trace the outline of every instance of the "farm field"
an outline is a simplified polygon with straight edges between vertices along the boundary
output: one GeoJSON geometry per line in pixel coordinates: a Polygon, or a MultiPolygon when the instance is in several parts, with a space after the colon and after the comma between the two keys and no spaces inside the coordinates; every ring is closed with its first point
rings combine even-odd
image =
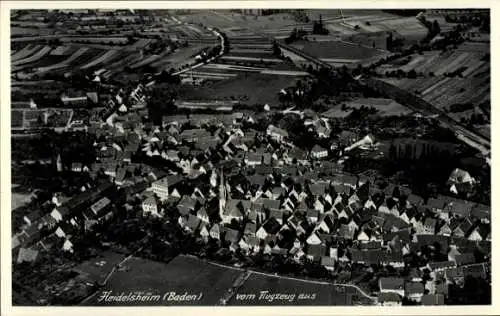
{"type": "Polygon", "coordinates": [[[30,49],[23,52],[18,55],[12,56],[12,66],[14,66],[32,62],[36,61],[44,56],[50,52],[51,48],[48,46],[36,45],[30,49]]]}
{"type": "Polygon", "coordinates": [[[379,50],[350,43],[337,41],[338,42],[317,42],[297,41],[290,45],[308,54],[325,60],[332,59],[357,60],[361,60],[380,55],[384,55],[385,53],[379,50]]]}
{"type": "Polygon", "coordinates": [[[209,80],[220,80],[233,78],[246,73],[258,73],[266,75],[298,76],[308,76],[308,73],[300,70],[293,66],[283,63],[271,66],[257,67],[261,64],[256,62],[256,67],[252,66],[245,66],[220,63],[210,63],[197,68],[194,71],[182,74],[181,77],[189,77],[192,75],[196,78],[201,78],[209,80]]]}
{"type": "Polygon", "coordinates": [[[115,58],[120,53],[116,50],[109,50],[104,53],[88,63],[80,67],[81,69],[85,69],[97,66],[101,64],[109,62],[115,58]]]}
{"type": "MultiPolygon", "coordinates": [[[[124,269],[115,272],[110,278],[105,288],[106,291],[112,291],[117,294],[121,293],[138,292],[149,293],[163,297],[165,293],[172,292],[179,294],[187,293],[191,295],[197,295],[202,294],[200,300],[190,301],[171,301],[162,299],[156,302],[126,302],[127,305],[216,305],[219,299],[238,277],[242,272],[209,264],[198,259],[181,255],[175,258],[168,264],[134,257],[123,264],[124,269]]],[[[94,306],[105,305],[124,305],[124,302],[98,302],[99,293],[85,304],[94,306]]]]}
{"type": "Polygon", "coordinates": [[[12,192],[11,195],[11,210],[15,210],[30,203],[32,199],[33,195],[32,194],[22,193],[12,192]]]}
{"type": "Polygon", "coordinates": [[[389,71],[394,71],[400,69],[406,72],[414,70],[418,73],[430,74],[432,72],[435,76],[440,76],[446,73],[451,73],[459,69],[465,68],[463,75],[468,76],[485,65],[489,65],[489,61],[484,57],[488,54],[481,52],[466,51],[458,49],[454,51],[449,51],[445,53],[433,51],[429,52],[425,52],[421,55],[416,54],[405,58],[398,59],[401,61],[401,65],[397,65],[397,61],[393,61],[393,65],[386,65],[381,68],[382,72],[389,71]]]}
{"type": "Polygon", "coordinates": [[[74,271],[79,273],[83,277],[87,279],[92,282],[102,282],[113,267],[125,258],[125,255],[114,252],[108,251],[101,254],[97,257],[82,263],[73,269],[74,271]]]}
{"type": "Polygon", "coordinates": [[[19,60],[21,60],[33,54],[42,48],[42,45],[38,45],[28,44],[21,49],[17,51],[13,54],[11,56],[11,62],[15,62],[19,60]]]}
{"type": "Polygon", "coordinates": [[[123,44],[127,42],[127,38],[125,37],[63,37],[60,39],[62,43],[70,42],[85,41],[89,43],[98,44],[109,44],[111,43],[116,45],[117,44],[123,44]]]}
{"type": "Polygon", "coordinates": [[[251,105],[254,104],[260,104],[279,105],[278,93],[282,89],[295,84],[300,77],[276,75],[248,74],[225,80],[214,83],[201,88],[194,86],[183,86],[179,94],[179,99],[186,100],[244,100],[244,103],[251,105]]]}
{"type": "Polygon", "coordinates": [[[364,98],[360,99],[356,99],[346,103],[347,107],[358,109],[363,106],[376,108],[377,114],[381,116],[406,115],[411,113],[412,111],[409,109],[391,99],[369,98],[364,98]]]}
{"type": "Polygon", "coordinates": [[[383,80],[409,91],[415,92],[425,100],[442,109],[445,109],[451,105],[456,104],[472,103],[477,105],[483,102],[489,102],[490,98],[490,75],[479,78],[451,78],[443,77],[430,80],[426,78],[416,79],[404,79],[384,78],[383,80]]]}
{"type": "Polygon", "coordinates": [[[304,280],[284,278],[284,277],[252,273],[251,275],[237,291],[230,301],[228,305],[317,305],[344,306],[353,305],[353,296],[361,296],[354,288],[338,286],[324,282],[312,282],[304,280]],[[269,291],[269,294],[273,294],[278,293],[291,295],[295,294],[294,299],[286,300],[261,299],[261,291],[269,291]],[[299,294],[303,294],[303,299],[299,298],[299,294]]]}
{"type": "Polygon", "coordinates": [[[40,74],[49,71],[67,67],[70,63],[82,56],[90,49],[88,48],[80,48],[73,54],[62,62],[50,65],[51,66],[37,68],[35,72],[36,74],[40,74]]]}
{"type": "Polygon", "coordinates": [[[155,68],[159,73],[163,70],[167,71],[171,68],[177,69],[186,64],[194,63],[194,56],[202,50],[208,47],[208,45],[200,44],[194,44],[187,47],[178,49],[167,56],[161,59],[150,64],[150,66],[155,68]]]}

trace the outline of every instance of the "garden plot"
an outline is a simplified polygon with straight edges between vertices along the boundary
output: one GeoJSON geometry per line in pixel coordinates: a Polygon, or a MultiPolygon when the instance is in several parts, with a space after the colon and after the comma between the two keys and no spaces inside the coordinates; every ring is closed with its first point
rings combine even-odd
{"type": "Polygon", "coordinates": [[[244,48],[241,47],[237,48],[231,49],[231,54],[272,54],[272,50],[270,49],[248,48],[244,48]]]}
{"type": "Polygon", "coordinates": [[[470,52],[474,52],[483,53],[485,54],[490,52],[490,45],[489,43],[471,42],[466,42],[458,46],[457,50],[459,51],[470,52]]]}
{"type": "Polygon", "coordinates": [[[216,63],[211,63],[209,64],[204,65],[200,68],[205,69],[209,69],[214,71],[231,72],[259,72],[265,69],[266,68],[260,67],[243,66],[226,64],[216,63]]]}
{"type": "Polygon", "coordinates": [[[263,62],[280,63],[282,62],[282,60],[277,58],[269,58],[253,57],[237,56],[225,55],[219,58],[223,60],[234,61],[239,62],[237,61],[246,62],[255,62],[259,63],[263,62]]]}
{"type": "Polygon", "coordinates": [[[17,61],[21,60],[33,54],[39,50],[43,46],[41,45],[35,45],[29,44],[11,56],[11,62],[13,63],[17,61]]]}
{"type": "Polygon", "coordinates": [[[239,75],[238,74],[222,73],[212,72],[192,71],[194,72],[184,73],[180,75],[183,78],[188,78],[192,77],[196,79],[217,80],[223,80],[233,78],[239,75]]]}
{"type": "Polygon", "coordinates": [[[112,45],[123,44],[127,43],[128,39],[125,37],[62,37],[64,38],[60,38],[61,42],[75,42],[82,41],[86,43],[95,44],[105,44],[112,45]]]}
{"type": "Polygon", "coordinates": [[[187,64],[191,64],[195,62],[195,57],[199,52],[208,46],[201,44],[194,44],[184,48],[179,48],[169,55],[149,65],[153,67],[159,72],[163,70],[168,70],[172,68],[176,69],[182,66],[187,64]]]}
{"type": "Polygon", "coordinates": [[[60,68],[64,68],[68,67],[70,63],[78,58],[84,54],[90,49],[88,48],[81,48],[78,50],[68,58],[62,62],[50,66],[37,68],[35,73],[39,74],[53,70],[59,69],[60,68]]]}
{"type": "Polygon", "coordinates": [[[154,62],[164,56],[165,55],[161,55],[153,54],[130,66],[131,69],[136,69],[145,66],[154,62]]]}
{"type": "Polygon", "coordinates": [[[39,60],[49,53],[51,51],[51,47],[49,46],[44,46],[34,54],[29,57],[15,61],[12,62],[12,69],[16,68],[18,68],[13,66],[18,66],[24,64],[31,63],[39,60]]]}
{"type": "Polygon", "coordinates": [[[76,50],[74,47],[66,45],[60,45],[62,46],[57,46],[55,49],[50,52],[50,55],[55,56],[60,56],[69,55],[73,54],[76,50]]]}
{"type": "Polygon", "coordinates": [[[152,39],[147,39],[141,38],[131,45],[126,46],[126,49],[129,50],[136,50],[142,48],[143,48],[153,41],[152,39]]]}
{"type": "Polygon", "coordinates": [[[485,62],[477,61],[475,63],[465,70],[462,74],[465,77],[474,75],[474,73],[479,73],[487,71],[489,71],[490,67],[490,63],[489,62],[485,62]]]}
{"type": "Polygon", "coordinates": [[[447,72],[452,72],[456,70],[461,67],[466,67],[468,66],[470,61],[474,58],[473,54],[468,53],[454,52],[451,56],[444,60],[443,60],[442,64],[440,68],[435,70],[434,73],[437,75],[441,75],[447,72]]]}
{"type": "Polygon", "coordinates": [[[109,50],[104,53],[88,63],[80,67],[80,69],[86,69],[97,66],[106,62],[108,62],[115,58],[119,53],[117,50],[109,50]]]}
{"type": "Polygon", "coordinates": [[[110,65],[106,67],[108,70],[112,72],[121,71],[127,66],[131,64],[135,63],[141,60],[142,60],[142,56],[138,53],[134,53],[124,57],[123,59],[118,60],[114,62],[110,65]]]}

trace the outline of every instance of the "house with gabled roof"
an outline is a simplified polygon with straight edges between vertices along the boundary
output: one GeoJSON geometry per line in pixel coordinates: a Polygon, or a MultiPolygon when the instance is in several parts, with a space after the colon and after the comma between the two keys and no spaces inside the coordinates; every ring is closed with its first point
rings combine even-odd
{"type": "Polygon", "coordinates": [[[249,251],[252,251],[253,253],[257,253],[260,251],[262,242],[260,239],[255,236],[248,236],[244,237],[246,242],[248,246],[249,251]]]}
{"type": "Polygon", "coordinates": [[[328,150],[324,148],[323,148],[317,144],[313,146],[310,152],[310,157],[313,159],[322,159],[328,156],[328,150]]]}
{"type": "Polygon", "coordinates": [[[320,262],[321,258],[325,256],[326,252],[326,248],[324,245],[320,244],[311,244],[313,245],[308,245],[305,252],[307,259],[313,261],[320,262]]]}
{"type": "Polygon", "coordinates": [[[192,214],[189,214],[185,228],[188,232],[195,232],[198,228],[199,227],[201,222],[199,218],[196,216],[192,214]]]}
{"type": "Polygon", "coordinates": [[[333,258],[329,256],[324,256],[322,257],[321,258],[321,265],[327,269],[329,271],[333,271],[335,270],[335,266],[336,260],[333,258]]]}
{"type": "Polygon", "coordinates": [[[215,239],[220,240],[221,238],[221,232],[220,225],[217,223],[215,223],[210,229],[209,231],[210,237],[215,239]]]}
{"type": "Polygon", "coordinates": [[[347,220],[349,219],[354,215],[351,207],[345,207],[339,212],[338,213],[338,218],[339,220],[343,219],[347,220]]]}
{"type": "Polygon", "coordinates": [[[263,158],[262,154],[257,153],[253,152],[249,152],[245,155],[245,159],[244,160],[246,165],[250,166],[254,166],[262,164],[263,158]]]}
{"type": "Polygon", "coordinates": [[[395,293],[403,297],[405,293],[404,288],[404,279],[402,278],[387,277],[383,277],[379,279],[379,285],[380,293],[395,293]]]}
{"type": "Polygon", "coordinates": [[[453,236],[460,237],[464,237],[468,236],[470,231],[472,230],[473,224],[473,223],[468,216],[461,222],[461,224],[453,230],[453,236]]]}
{"type": "Polygon", "coordinates": [[[435,273],[446,270],[452,268],[456,267],[456,263],[453,261],[442,261],[438,262],[429,262],[426,267],[433,273],[435,273]]]}
{"type": "Polygon", "coordinates": [[[334,227],[334,217],[333,213],[323,213],[325,214],[321,214],[314,230],[319,232],[322,233],[328,234],[333,231],[334,227]]]}
{"type": "Polygon", "coordinates": [[[263,208],[269,210],[269,211],[274,210],[279,210],[280,208],[280,201],[278,200],[262,198],[261,200],[260,198],[260,203],[262,203],[263,208]]]}
{"type": "Polygon", "coordinates": [[[435,234],[436,232],[437,223],[436,219],[429,217],[427,218],[426,218],[423,224],[423,233],[426,234],[435,234]]]}
{"type": "Polygon", "coordinates": [[[469,217],[472,211],[473,204],[469,203],[465,201],[456,200],[447,204],[445,208],[445,211],[449,213],[453,216],[462,218],[469,217]]]}
{"type": "Polygon", "coordinates": [[[481,225],[476,226],[469,234],[467,238],[468,240],[475,241],[479,241],[486,240],[489,235],[491,230],[488,225],[483,224],[479,224],[481,225]]]}
{"type": "Polygon", "coordinates": [[[257,237],[263,240],[267,238],[269,236],[274,236],[278,233],[281,228],[281,224],[274,218],[270,218],[257,230],[256,235],[257,237]]]}
{"type": "Polygon", "coordinates": [[[303,165],[308,163],[307,156],[307,152],[306,152],[301,149],[297,147],[294,147],[284,154],[284,159],[285,163],[290,164],[292,164],[296,162],[303,165]]]}
{"type": "Polygon", "coordinates": [[[457,266],[460,266],[472,264],[476,263],[476,258],[474,254],[475,253],[469,252],[468,253],[460,254],[458,254],[454,256],[454,260],[457,266]]]}
{"type": "Polygon", "coordinates": [[[224,210],[222,215],[222,219],[223,223],[229,223],[233,220],[235,220],[239,221],[243,220],[245,209],[248,209],[250,205],[250,201],[246,200],[228,199],[224,210]]]}
{"type": "Polygon", "coordinates": [[[244,236],[255,236],[257,231],[257,226],[256,224],[252,222],[247,222],[244,229],[244,236]]]}
{"type": "Polygon", "coordinates": [[[210,236],[210,233],[208,229],[208,225],[205,223],[201,222],[199,233],[199,234],[205,242],[207,242],[210,236]]]}
{"type": "Polygon", "coordinates": [[[237,245],[240,239],[240,234],[237,230],[226,227],[224,227],[224,233],[225,231],[224,237],[224,241],[229,244],[235,246],[233,245],[237,245]]]}
{"type": "Polygon", "coordinates": [[[309,190],[314,197],[320,197],[324,195],[328,185],[328,183],[320,181],[319,181],[312,183],[308,186],[309,190]]]}
{"type": "Polygon", "coordinates": [[[300,236],[304,235],[310,229],[310,225],[309,225],[308,221],[304,220],[301,220],[296,228],[297,235],[300,236]]]}
{"type": "Polygon", "coordinates": [[[424,293],[424,287],[423,283],[419,282],[405,282],[405,297],[411,300],[418,302],[420,302],[424,293]]]}
{"type": "Polygon", "coordinates": [[[279,210],[273,209],[269,211],[269,218],[275,218],[281,225],[283,224],[283,220],[285,216],[285,212],[283,210],[277,209],[279,210]]]}
{"type": "Polygon", "coordinates": [[[449,223],[444,222],[438,230],[438,234],[440,235],[447,236],[451,236],[452,232],[452,230],[449,223]]]}
{"type": "Polygon", "coordinates": [[[176,207],[178,211],[182,216],[186,216],[191,212],[195,210],[197,202],[197,200],[188,195],[184,195],[178,203],[176,207]]]}
{"type": "Polygon", "coordinates": [[[266,131],[266,134],[275,140],[281,142],[288,138],[288,133],[287,131],[280,128],[278,128],[273,125],[269,125],[266,131]]]}
{"type": "Polygon", "coordinates": [[[318,220],[320,213],[318,210],[314,209],[315,210],[308,210],[306,214],[306,216],[308,220],[311,224],[315,224],[318,220]]]}
{"type": "Polygon", "coordinates": [[[307,238],[306,243],[309,245],[317,245],[322,243],[322,242],[317,233],[313,231],[309,237],[307,238]]]}
{"type": "Polygon", "coordinates": [[[471,217],[479,220],[482,222],[486,223],[490,223],[491,211],[491,207],[486,205],[480,204],[474,204],[471,211],[471,217]]]}
{"type": "Polygon", "coordinates": [[[196,215],[202,222],[206,224],[210,223],[210,219],[208,214],[205,208],[206,207],[202,207],[197,211],[196,215]]]}
{"type": "Polygon", "coordinates": [[[32,225],[38,221],[42,216],[42,213],[39,211],[41,210],[35,210],[27,214],[23,217],[24,222],[25,221],[28,226],[32,225]]]}
{"type": "Polygon", "coordinates": [[[421,304],[425,306],[442,305],[444,305],[445,301],[444,300],[444,295],[440,294],[424,294],[421,299],[421,304]]]}
{"type": "Polygon", "coordinates": [[[17,263],[28,262],[34,262],[38,258],[39,252],[38,250],[31,248],[25,248],[23,247],[19,249],[19,250],[17,258],[17,263]]]}
{"type": "Polygon", "coordinates": [[[353,240],[355,235],[355,230],[350,227],[347,225],[344,224],[340,226],[339,230],[338,235],[348,240],[353,240]]]}
{"type": "Polygon", "coordinates": [[[378,302],[381,306],[401,306],[402,304],[402,300],[401,296],[395,293],[391,292],[383,292],[385,293],[380,293],[377,298],[378,302]]]}
{"type": "Polygon", "coordinates": [[[143,214],[146,215],[151,215],[155,216],[162,217],[162,215],[158,210],[158,205],[155,197],[153,196],[149,196],[149,197],[145,199],[142,203],[143,214]]]}
{"type": "Polygon", "coordinates": [[[437,213],[442,212],[445,206],[445,202],[443,199],[439,198],[429,198],[427,201],[426,205],[427,209],[437,213]]]}

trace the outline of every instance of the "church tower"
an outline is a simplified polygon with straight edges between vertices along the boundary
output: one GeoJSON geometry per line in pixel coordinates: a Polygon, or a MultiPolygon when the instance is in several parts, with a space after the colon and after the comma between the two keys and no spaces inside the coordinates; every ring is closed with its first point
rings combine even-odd
{"type": "Polygon", "coordinates": [[[223,214],[225,209],[227,197],[227,194],[225,182],[223,172],[221,167],[220,175],[219,192],[219,214],[221,219],[223,218],[223,214]]]}
{"type": "Polygon", "coordinates": [[[56,164],[57,170],[58,172],[62,172],[63,170],[61,155],[59,154],[58,153],[56,164]]]}

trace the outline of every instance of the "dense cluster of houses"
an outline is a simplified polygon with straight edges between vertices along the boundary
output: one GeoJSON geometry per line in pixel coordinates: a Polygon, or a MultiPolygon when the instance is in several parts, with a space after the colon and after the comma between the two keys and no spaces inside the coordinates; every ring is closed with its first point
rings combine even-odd
{"type": "Polygon", "coordinates": [[[17,233],[12,236],[12,244],[13,254],[17,256],[17,263],[35,261],[41,251],[49,251],[55,247],[61,247],[61,250],[73,252],[73,243],[74,239],[79,237],[79,232],[85,229],[87,230],[96,224],[105,222],[113,216],[112,208],[113,202],[112,200],[116,192],[114,185],[110,182],[105,182],[100,185],[93,187],[82,185],[82,193],[72,197],[66,197],[59,194],[54,195],[51,201],[46,201],[40,208],[24,216],[24,222],[17,233]]]}
{"type": "MultiPolygon", "coordinates": [[[[166,116],[161,127],[142,123],[142,116],[125,108],[104,123],[94,123],[88,130],[96,135],[97,161],[90,166],[75,165],[72,171],[106,175],[115,183],[108,185],[126,188],[131,196],[139,197],[143,215],[161,218],[174,211],[182,228],[203,240],[216,239],[233,251],[239,251],[248,255],[258,253],[287,256],[299,263],[310,260],[331,271],[356,265],[380,265],[397,269],[410,268],[410,275],[379,278],[380,304],[401,304],[403,297],[427,305],[443,304],[449,284],[461,280],[466,276],[485,277],[489,268],[485,263],[477,261],[474,251],[479,248],[490,254],[490,207],[446,196],[432,197],[426,200],[404,187],[391,184],[381,188],[371,173],[355,175],[344,173],[340,164],[328,160],[330,150],[315,144],[309,152],[295,146],[288,140],[288,132],[272,124],[264,130],[259,130],[251,113],[235,113],[223,115],[166,116]],[[424,247],[437,250],[447,257],[446,261],[429,261],[423,266],[409,266],[403,259],[410,254],[422,255],[424,247]],[[162,162],[169,167],[167,172],[134,160],[137,156],[162,162]],[[196,184],[187,189],[181,187],[186,180],[196,184]],[[423,274],[427,269],[432,277],[424,281],[423,274]]],[[[64,238],[64,250],[71,250],[71,226],[83,225],[88,230],[113,215],[108,211],[114,202],[105,185],[99,188],[89,188],[79,196],[63,202],[55,201],[53,211],[40,217],[30,215],[22,232],[14,236],[13,248],[20,247],[19,261],[32,260],[35,252],[55,238],[64,238]],[[22,247],[44,225],[56,228],[52,234],[29,247],[22,247]],[[80,210],[78,216],[73,215],[75,207],[80,210]]],[[[357,138],[350,134],[342,137],[343,145],[365,145],[372,142],[372,137],[357,138]]],[[[320,131],[324,134],[324,125],[319,124],[320,131]]]]}

